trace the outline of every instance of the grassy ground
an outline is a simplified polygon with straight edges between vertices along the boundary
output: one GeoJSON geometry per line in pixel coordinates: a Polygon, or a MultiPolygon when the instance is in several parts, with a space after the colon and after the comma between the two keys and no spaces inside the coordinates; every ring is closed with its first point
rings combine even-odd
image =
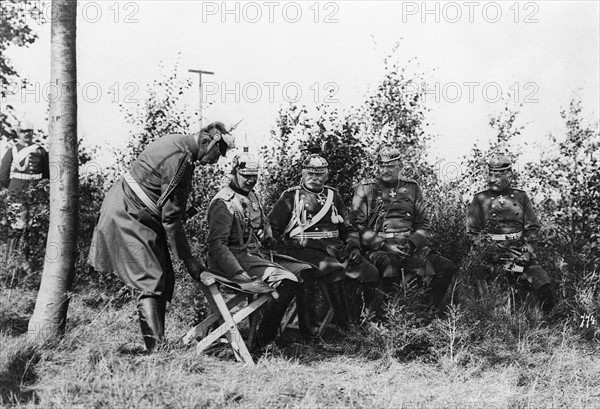
{"type": "Polygon", "coordinates": [[[35,301],[35,290],[12,289],[0,291],[0,406],[59,408],[127,408],[316,407],[422,408],[439,407],[533,408],[546,407],[600,407],[600,349],[596,330],[579,329],[578,322],[564,318],[548,319],[533,308],[516,310],[507,315],[504,305],[470,305],[471,312],[456,309],[440,320],[397,302],[390,306],[388,317],[393,324],[367,324],[355,331],[343,334],[332,331],[321,345],[309,346],[294,342],[293,334],[287,335],[283,347],[275,347],[260,358],[256,367],[248,367],[235,362],[225,348],[215,348],[210,355],[196,355],[194,349],[181,346],[175,341],[189,329],[190,323],[181,312],[177,300],[169,307],[167,323],[168,344],[158,352],[148,355],[143,353],[133,303],[99,295],[75,295],[71,301],[67,334],[59,343],[41,348],[28,345],[24,340],[28,319],[35,301]],[[477,308],[486,313],[478,317],[477,308]]]}

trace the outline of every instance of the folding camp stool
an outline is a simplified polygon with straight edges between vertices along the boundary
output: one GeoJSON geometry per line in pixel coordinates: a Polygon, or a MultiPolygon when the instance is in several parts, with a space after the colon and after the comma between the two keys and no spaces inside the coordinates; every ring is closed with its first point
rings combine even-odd
{"type": "Polygon", "coordinates": [[[251,345],[258,325],[258,310],[273,297],[277,297],[276,292],[268,294],[257,294],[240,292],[226,303],[219,288],[219,283],[231,288],[227,281],[216,275],[209,272],[203,272],[200,277],[200,286],[208,302],[211,310],[209,316],[189,331],[182,339],[183,343],[187,345],[194,339],[198,341],[195,352],[200,353],[224,336],[232,349],[237,360],[253,366],[254,362],[238,329],[238,323],[251,316],[248,344],[251,345]],[[231,309],[247,299],[249,304],[232,315],[231,309]],[[216,323],[220,325],[209,333],[211,326],[216,323]]]}

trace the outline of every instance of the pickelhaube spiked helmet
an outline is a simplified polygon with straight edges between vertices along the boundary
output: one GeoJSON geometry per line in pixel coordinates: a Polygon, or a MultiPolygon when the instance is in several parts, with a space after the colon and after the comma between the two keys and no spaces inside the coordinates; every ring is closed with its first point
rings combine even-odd
{"type": "Polygon", "coordinates": [[[511,170],[512,163],[509,157],[505,155],[499,154],[495,154],[491,156],[488,162],[488,167],[490,172],[506,172],[511,170]]]}
{"type": "Polygon", "coordinates": [[[207,150],[210,150],[214,144],[218,144],[221,156],[226,156],[227,151],[235,148],[235,139],[233,135],[228,131],[223,123],[217,121],[212,123],[201,129],[201,132],[210,135],[212,141],[207,150]]]}
{"type": "Polygon", "coordinates": [[[241,175],[248,176],[257,175],[259,174],[260,166],[258,159],[252,155],[246,153],[235,155],[232,161],[232,170],[237,172],[241,175]]]}
{"type": "Polygon", "coordinates": [[[377,160],[378,164],[387,164],[391,162],[396,161],[400,159],[400,150],[389,146],[383,146],[379,151],[377,155],[377,160]]]}
{"type": "Polygon", "coordinates": [[[317,154],[311,154],[304,160],[302,164],[302,168],[317,173],[326,173],[328,169],[328,162],[324,158],[317,154]]]}

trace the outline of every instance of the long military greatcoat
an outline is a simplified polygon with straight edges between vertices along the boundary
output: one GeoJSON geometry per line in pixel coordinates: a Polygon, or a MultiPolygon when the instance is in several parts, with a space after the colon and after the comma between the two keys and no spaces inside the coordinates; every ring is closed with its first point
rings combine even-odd
{"type": "Polygon", "coordinates": [[[106,194],[94,232],[88,260],[95,270],[114,273],[127,284],[141,291],[171,299],[174,285],[174,272],[167,244],[169,243],[176,256],[183,260],[193,257],[187,238],[182,221],[191,187],[195,161],[199,151],[195,135],[166,135],[148,145],[129,169],[129,175],[134,180],[127,181],[123,177],[106,194]],[[158,213],[153,212],[152,206],[147,205],[132,187],[135,183],[158,209],[158,213]]]}

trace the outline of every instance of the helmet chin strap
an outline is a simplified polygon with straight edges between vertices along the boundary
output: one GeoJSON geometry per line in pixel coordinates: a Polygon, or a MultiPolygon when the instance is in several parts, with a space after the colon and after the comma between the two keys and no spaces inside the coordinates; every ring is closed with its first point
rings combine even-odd
{"type": "Polygon", "coordinates": [[[206,150],[206,154],[207,153],[212,149],[215,144],[219,142],[222,138],[220,133],[218,133],[213,136],[212,137],[211,141],[208,146],[206,150]]]}

